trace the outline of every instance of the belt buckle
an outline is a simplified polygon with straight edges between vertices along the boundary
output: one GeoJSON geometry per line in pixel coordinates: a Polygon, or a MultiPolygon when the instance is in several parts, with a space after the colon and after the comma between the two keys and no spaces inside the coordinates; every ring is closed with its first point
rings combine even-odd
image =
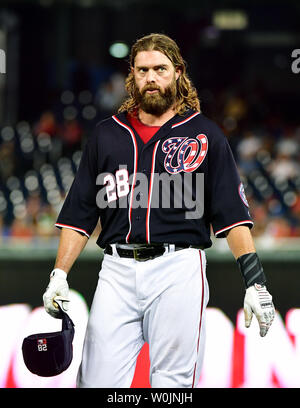
{"type": "Polygon", "coordinates": [[[137,261],[141,261],[140,262],[146,261],[152,258],[151,256],[149,257],[150,256],[143,258],[139,255],[139,252],[141,248],[136,248],[134,249],[133,250],[134,259],[137,261]]]}

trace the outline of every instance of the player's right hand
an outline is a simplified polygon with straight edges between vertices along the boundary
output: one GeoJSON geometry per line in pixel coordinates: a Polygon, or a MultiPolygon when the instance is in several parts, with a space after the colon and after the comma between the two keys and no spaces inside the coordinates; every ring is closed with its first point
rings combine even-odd
{"type": "Polygon", "coordinates": [[[264,285],[256,284],[256,283],[245,290],[246,292],[244,300],[244,306],[245,326],[250,328],[250,326],[254,312],[259,324],[260,336],[263,337],[266,335],[274,319],[275,315],[275,310],[274,305],[272,301],[272,297],[264,285]]]}
{"type": "Polygon", "coordinates": [[[61,306],[64,311],[68,311],[69,295],[69,288],[67,280],[67,273],[60,269],[56,268],[51,272],[50,276],[50,280],[45,292],[43,295],[43,299],[44,305],[46,312],[50,314],[53,317],[57,318],[61,318],[61,312],[55,300],[59,300],[61,306]]]}

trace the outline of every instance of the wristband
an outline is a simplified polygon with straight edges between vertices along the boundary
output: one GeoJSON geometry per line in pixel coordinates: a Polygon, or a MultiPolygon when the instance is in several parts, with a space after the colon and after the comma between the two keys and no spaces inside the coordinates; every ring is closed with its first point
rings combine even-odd
{"type": "Polygon", "coordinates": [[[61,269],[57,268],[56,268],[51,272],[50,277],[50,278],[54,277],[54,276],[63,278],[67,279],[67,273],[61,269]]]}
{"type": "Polygon", "coordinates": [[[243,255],[237,259],[237,263],[244,279],[245,284],[246,288],[251,287],[255,283],[263,285],[266,283],[266,278],[264,273],[263,268],[259,259],[257,253],[250,253],[243,255]]]}

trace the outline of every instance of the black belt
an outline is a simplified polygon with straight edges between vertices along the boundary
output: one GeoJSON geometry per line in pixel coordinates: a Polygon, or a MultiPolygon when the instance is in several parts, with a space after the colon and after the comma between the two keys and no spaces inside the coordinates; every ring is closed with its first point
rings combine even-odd
{"type": "MultiPolygon", "coordinates": [[[[116,251],[120,257],[129,258],[133,258],[138,261],[146,261],[150,259],[153,259],[160,256],[164,254],[169,244],[162,244],[160,245],[150,245],[133,248],[121,248],[116,246],[116,251]]],[[[189,248],[205,249],[201,246],[185,245],[174,245],[174,250],[176,251],[189,248]]],[[[112,246],[108,244],[105,248],[104,253],[109,255],[113,255],[113,251],[112,246]]]]}

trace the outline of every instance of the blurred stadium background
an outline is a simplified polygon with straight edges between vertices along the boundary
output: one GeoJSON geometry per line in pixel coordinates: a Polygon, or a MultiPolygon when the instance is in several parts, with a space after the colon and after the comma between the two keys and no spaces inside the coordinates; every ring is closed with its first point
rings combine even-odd
{"type": "MultiPolygon", "coordinates": [[[[128,50],[137,37],[153,32],[164,32],[176,40],[188,65],[189,74],[199,94],[202,112],[219,124],[228,138],[243,180],[255,225],[252,231],[269,280],[269,287],[279,312],[283,319],[290,310],[300,307],[298,291],[300,256],[300,126],[299,111],[300,75],[292,71],[292,51],[300,48],[300,3],[296,1],[203,1],[189,0],[182,2],[147,0],[40,0],[32,1],[0,0],[0,47],[6,54],[6,73],[0,73],[0,306],[25,303],[33,307],[41,307],[41,297],[55,258],[59,232],[53,225],[76,172],[82,151],[90,132],[99,120],[115,112],[124,97],[124,80],[128,72],[128,50]]],[[[209,306],[221,309],[234,325],[243,297],[242,282],[225,240],[216,240],[213,248],[207,251],[209,280],[211,295],[209,306]]],[[[89,308],[96,281],[102,254],[95,246],[96,229],[84,252],[76,263],[70,276],[70,285],[82,294],[89,308]]],[[[273,386],[289,386],[289,382],[273,377],[273,386]]],[[[14,384],[6,379],[2,382],[3,387],[14,384]]]]}

